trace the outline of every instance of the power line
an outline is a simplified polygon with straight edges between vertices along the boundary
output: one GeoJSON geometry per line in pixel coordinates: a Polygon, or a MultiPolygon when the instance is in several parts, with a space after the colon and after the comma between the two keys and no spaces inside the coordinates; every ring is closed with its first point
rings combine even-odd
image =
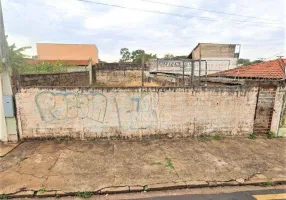
{"type": "MultiPolygon", "coordinates": [[[[107,6],[115,7],[119,8],[139,11],[144,12],[159,14],[165,15],[169,15],[178,17],[191,19],[196,18],[203,20],[212,21],[223,21],[227,23],[232,23],[239,24],[242,22],[246,22],[245,21],[233,20],[221,20],[213,18],[196,16],[190,16],[182,15],[174,13],[165,12],[148,10],[136,8],[127,7],[118,5],[110,4],[109,4],[98,2],[86,0],[76,0],[78,1],[90,3],[107,6]],[[236,22],[240,22],[240,23],[236,23],[236,22]]],[[[275,28],[283,28],[285,27],[281,27],[265,26],[263,25],[259,22],[250,22],[256,24],[250,24],[253,26],[261,26],[275,28]],[[257,24],[258,23],[260,24],[257,24]]],[[[270,24],[268,23],[262,23],[265,24],[270,24]]]]}
{"type": "Polygon", "coordinates": [[[284,51],[279,53],[278,53],[270,57],[266,58],[266,60],[267,60],[273,57],[281,54],[285,52],[284,51]]]}
{"type": "MultiPolygon", "coordinates": [[[[278,20],[274,20],[262,18],[251,16],[242,15],[231,13],[217,11],[204,9],[200,8],[196,8],[192,7],[179,5],[175,4],[172,4],[160,2],[149,0],[140,0],[142,1],[152,3],[164,5],[176,7],[188,9],[197,10],[208,12],[218,13],[219,14],[230,15],[243,17],[252,18],[263,20],[273,21],[277,21],[278,20]]],[[[280,23],[285,23],[283,22],[277,22],[280,23]]]]}

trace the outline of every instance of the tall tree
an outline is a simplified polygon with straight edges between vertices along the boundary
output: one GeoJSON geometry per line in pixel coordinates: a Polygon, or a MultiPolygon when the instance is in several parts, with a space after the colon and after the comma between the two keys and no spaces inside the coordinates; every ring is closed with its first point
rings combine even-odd
{"type": "Polygon", "coordinates": [[[250,60],[251,59],[245,59],[241,58],[237,60],[239,61],[237,63],[241,65],[249,65],[251,63],[250,60]]]}
{"type": "Polygon", "coordinates": [[[164,58],[167,59],[173,59],[174,57],[174,55],[169,53],[168,53],[164,55],[164,58]]]}
{"type": "Polygon", "coordinates": [[[179,56],[175,56],[174,59],[187,59],[187,56],[183,55],[179,56]]]}
{"type": "Polygon", "coordinates": [[[14,67],[18,69],[25,67],[27,67],[27,56],[23,53],[26,49],[30,49],[32,47],[25,47],[17,48],[15,44],[9,46],[9,59],[11,67],[14,67]]]}
{"type": "Polygon", "coordinates": [[[121,57],[120,61],[122,62],[126,62],[130,60],[130,53],[128,48],[121,48],[120,53],[121,57]]]}
{"type": "Polygon", "coordinates": [[[147,61],[150,59],[157,58],[157,55],[155,54],[149,53],[145,53],[145,51],[141,49],[137,49],[139,50],[136,50],[131,53],[131,57],[130,57],[132,60],[132,62],[141,63],[142,57],[144,54],[144,60],[147,61]]]}

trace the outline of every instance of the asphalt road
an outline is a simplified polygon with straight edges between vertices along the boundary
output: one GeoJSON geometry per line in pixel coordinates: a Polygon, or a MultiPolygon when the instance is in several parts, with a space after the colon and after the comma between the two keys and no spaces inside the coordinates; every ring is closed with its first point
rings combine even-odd
{"type": "Polygon", "coordinates": [[[273,189],[271,190],[266,190],[246,191],[236,192],[230,193],[210,194],[196,194],[172,196],[165,196],[159,197],[145,198],[139,199],[142,200],[275,200],[286,200],[286,190],[282,189],[273,189]]]}

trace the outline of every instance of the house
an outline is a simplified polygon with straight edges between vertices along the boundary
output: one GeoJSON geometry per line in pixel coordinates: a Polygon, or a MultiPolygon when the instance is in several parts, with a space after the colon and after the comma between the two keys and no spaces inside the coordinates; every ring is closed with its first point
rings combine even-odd
{"type": "Polygon", "coordinates": [[[236,79],[257,80],[285,80],[285,71],[286,59],[283,59],[279,58],[279,59],[262,62],[246,66],[242,66],[232,69],[219,72],[212,74],[209,75],[209,77],[215,77],[236,79]]]}
{"type": "Polygon", "coordinates": [[[187,58],[195,60],[204,60],[202,68],[203,70],[207,71],[207,74],[209,74],[234,68],[237,67],[237,62],[239,57],[240,51],[240,45],[236,44],[226,44],[206,43],[198,43],[198,44],[192,51],[188,56],[187,58]]]}
{"type": "MultiPolygon", "coordinates": [[[[212,85],[219,85],[227,80],[228,84],[231,83],[239,83],[245,86],[253,86],[258,89],[256,115],[255,115],[253,132],[256,134],[265,134],[271,132],[271,122],[273,115],[276,112],[274,103],[277,93],[279,86],[283,86],[279,88],[285,88],[286,84],[285,68],[286,64],[286,59],[279,59],[267,61],[246,66],[241,66],[236,68],[215,73],[208,76],[208,84],[210,81],[212,85]]],[[[280,128],[280,135],[286,135],[286,128],[284,126],[280,128]]],[[[281,124],[282,120],[286,119],[286,115],[284,113],[283,117],[281,115],[281,124]]],[[[284,112],[286,114],[285,104],[284,102],[284,112]]],[[[278,107],[282,107],[282,101],[280,106],[278,107]]]]}
{"type": "Polygon", "coordinates": [[[53,60],[55,61],[60,60],[64,62],[67,61],[67,62],[71,62],[77,65],[82,64],[89,60],[93,61],[92,62],[92,66],[98,63],[98,51],[97,47],[93,44],[62,44],[42,43],[38,43],[36,44],[37,48],[37,52],[38,60],[53,60]]]}
{"type": "Polygon", "coordinates": [[[90,66],[97,64],[99,60],[98,57],[98,50],[96,46],[92,44],[63,44],[41,43],[37,43],[37,59],[33,59],[26,61],[32,65],[36,65],[40,64],[44,62],[50,63],[54,65],[59,62],[65,66],[68,72],[79,71],[87,71],[90,66]]]}

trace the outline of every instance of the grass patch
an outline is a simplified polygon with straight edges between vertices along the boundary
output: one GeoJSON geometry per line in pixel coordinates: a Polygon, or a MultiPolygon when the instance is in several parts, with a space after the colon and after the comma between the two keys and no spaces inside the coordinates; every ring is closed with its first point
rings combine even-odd
{"type": "Polygon", "coordinates": [[[37,193],[41,194],[45,193],[45,188],[43,186],[37,193]]]}
{"type": "Polygon", "coordinates": [[[0,194],[0,199],[7,200],[5,199],[9,199],[9,197],[7,195],[3,194],[1,196],[0,194]]]}
{"type": "Polygon", "coordinates": [[[248,137],[248,139],[252,139],[252,140],[256,139],[256,135],[254,133],[250,133],[248,137]]]}
{"type": "Polygon", "coordinates": [[[275,133],[271,131],[270,131],[266,134],[266,138],[269,139],[275,138],[275,133]]]}
{"type": "Polygon", "coordinates": [[[148,187],[148,185],[144,185],[143,187],[143,191],[147,191],[148,187]]]}
{"type": "Polygon", "coordinates": [[[85,191],[83,192],[79,192],[75,195],[78,197],[83,198],[89,198],[94,195],[92,194],[94,193],[85,191]]]}
{"type": "Polygon", "coordinates": [[[199,135],[198,138],[200,141],[210,141],[211,139],[211,137],[207,135],[199,135]]]}
{"type": "Polygon", "coordinates": [[[211,137],[213,138],[211,139],[216,140],[222,140],[224,138],[218,135],[215,135],[211,137]]]}
{"type": "Polygon", "coordinates": [[[174,167],[171,161],[171,158],[170,160],[167,156],[165,159],[167,163],[168,164],[166,165],[172,169],[174,169],[174,167]]]}
{"type": "Polygon", "coordinates": [[[267,179],[267,182],[263,183],[260,184],[260,186],[264,187],[268,187],[273,186],[273,184],[271,180],[269,179],[267,179]]]}

